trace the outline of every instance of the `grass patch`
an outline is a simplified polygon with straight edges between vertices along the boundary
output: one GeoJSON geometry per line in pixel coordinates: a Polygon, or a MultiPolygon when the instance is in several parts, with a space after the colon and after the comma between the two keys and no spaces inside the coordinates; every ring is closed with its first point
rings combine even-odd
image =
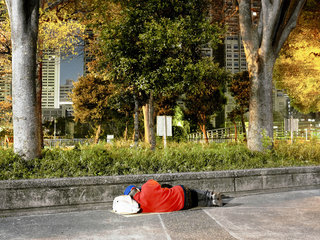
{"type": "Polygon", "coordinates": [[[170,143],[166,149],[159,147],[154,151],[149,150],[149,148],[144,146],[133,148],[126,143],[117,142],[112,145],[108,144],[103,144],[84,146],[79,146],[73,149],[66,149],[56,148],[43,150],[43,158],[29,161],[24,161],[14,154],[12,149],[0,149],[0,180],[15,179],[48,178],[90,176],[163,173],[207,171],[261,168],[320,165],[320,144],[313,142],[303,142],[290,145],[283,141],[275,144],[274,150],[266,153],[253,152],[248,150],[244,144],[221,144],[170,143]]]}

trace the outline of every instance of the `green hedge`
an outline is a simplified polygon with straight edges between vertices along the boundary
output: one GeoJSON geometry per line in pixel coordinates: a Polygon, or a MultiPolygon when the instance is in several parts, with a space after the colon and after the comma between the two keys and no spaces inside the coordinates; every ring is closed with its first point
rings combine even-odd
{"type": "Polygon", "coordinates": [[[23,161],[18,156],[13,153],[12,149],[0,149],[0,180],[13,179],[44,178],[88,176],[116,175],[135,174],[181,172],[204,171],[263,168],[291,166],[307,166],[320,164],[320,144],[313,142],[295,143],[294,145],[290,145],[285,142],[280,142],[276,144],[274,150],[266,153],[251,152],[242,144],[218,144],[174,143],[170,143],[166,150],[159,146],[156,151],[152,151],[147,147],[142,146],[137,148],[133,148],[128,145],[119,143],[111,144],[102,144],[86,146],[79,146],[73,149],[65,149],[57,148],[44,150],[42,159],[36,159],[29,161],[23,161]]]}

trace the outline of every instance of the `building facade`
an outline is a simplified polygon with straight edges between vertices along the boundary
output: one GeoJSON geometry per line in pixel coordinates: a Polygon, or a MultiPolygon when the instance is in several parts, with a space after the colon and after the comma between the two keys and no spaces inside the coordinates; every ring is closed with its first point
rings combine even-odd
{"type": "Polygon", "coordinates": [[[59,55],[52,51],[47,51],[43,60],[42,65],[42,107],[43,109],[52,108],[59,108],[59,101],[60,79],[60,59],[59,55]]]}
{"type": "Polygon", "coordinates": [[[72,99],[71,101],[70,94],[72,93],[73,85],[73,80],[71,79],[67,79],[65,84],[62,84],[60,87],[60,100],[59,98],[60,105],[63,104],[72,104],[72,99]]]}

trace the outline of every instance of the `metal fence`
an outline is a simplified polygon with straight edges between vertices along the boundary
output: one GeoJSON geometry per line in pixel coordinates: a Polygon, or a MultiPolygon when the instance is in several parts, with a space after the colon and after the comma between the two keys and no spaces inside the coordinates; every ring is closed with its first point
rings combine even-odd
{"type": "MultiPolygon", "coordinates": [[[[238,138],[240,133],[241,134],[242,133],[241,129],[237,127],[237,133],[236,135],[236,131],[234,127],[230,127],[228,128],[222,128],[211,130],[206,131],[207,137],[209,142],[215,142],[219,143],[224,142],[230,142],[235,141],[236,137],[237,136],[238,138]]],[[[198,133],[192,133],[188,135],[188,141],[198,142],[202,142],[205,141],[204,136],[205,135],[201,132],[196,132],[198,133]]]]}
{"type": "Polygon", "coordinates": [[[74,146],[78,144],[88,144],[93,143],[93,139],[79,138],[75,138],[73,139],[44,139],[44,146],[47,147],[65,147],[74,146]]]}
{"type": "MultiPolygon", "coordinates": [[[[307,141],[314,140],[320,142],[320,127],[306,128],[299,128],[298,131],[293,131],[291,134],[291,131],[285,131],[283,127],[274,128],[274,139],[279,140],[303,140],[307,141]]],[[[209,142],[215,142],[219,143],[224,142],[231,142],[236,140],[236,135],[238,139],[242,133],[242,128],[237,127],[237,136],[235,133],[236,132],[234,127],[227,128],[223,128],[206,131],[209,142]]],[[[202,132],[198,132],[196,133],[192,133],[188,135],[188,140],[194,142],[205,142],[204,136],[202,132]]]]}
{"type": "Polygon", "coordinates": [[[294,140],[296,139],[309,141],[312,140],[320,140],[320,128],[303,128],[305,129],[300,129],[297,131],[291,131],[293,132],[282,130],[284,129],[275,129],[274,132],[274,139],[283,140],[289,140],[293,139],[294,140]]]}

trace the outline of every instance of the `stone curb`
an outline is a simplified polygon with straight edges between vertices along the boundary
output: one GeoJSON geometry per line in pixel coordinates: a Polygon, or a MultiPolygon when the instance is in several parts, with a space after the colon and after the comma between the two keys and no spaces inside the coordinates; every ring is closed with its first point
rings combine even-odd
{"type": "Polygon", "coordinates": [[[0,181],[0,215],[8,215],[26,211],[34,211],[43,210],[50,211],[74,209],[90,209],[111,204],[114,197],[121,194],[127,185],[131,184],[140,185],[149,179],[154,179],[162,183],[168,183],[174,185],[180,184],[199,189],[208,189],[222,192],[229,196],[291,190],[318,188],[320,187],[320,166],[313,167],[300,167],[259,169],[241,170],[202,172],[174,173],[137,175],[70,178],[48,179],[14,180],[0,181]]]}

